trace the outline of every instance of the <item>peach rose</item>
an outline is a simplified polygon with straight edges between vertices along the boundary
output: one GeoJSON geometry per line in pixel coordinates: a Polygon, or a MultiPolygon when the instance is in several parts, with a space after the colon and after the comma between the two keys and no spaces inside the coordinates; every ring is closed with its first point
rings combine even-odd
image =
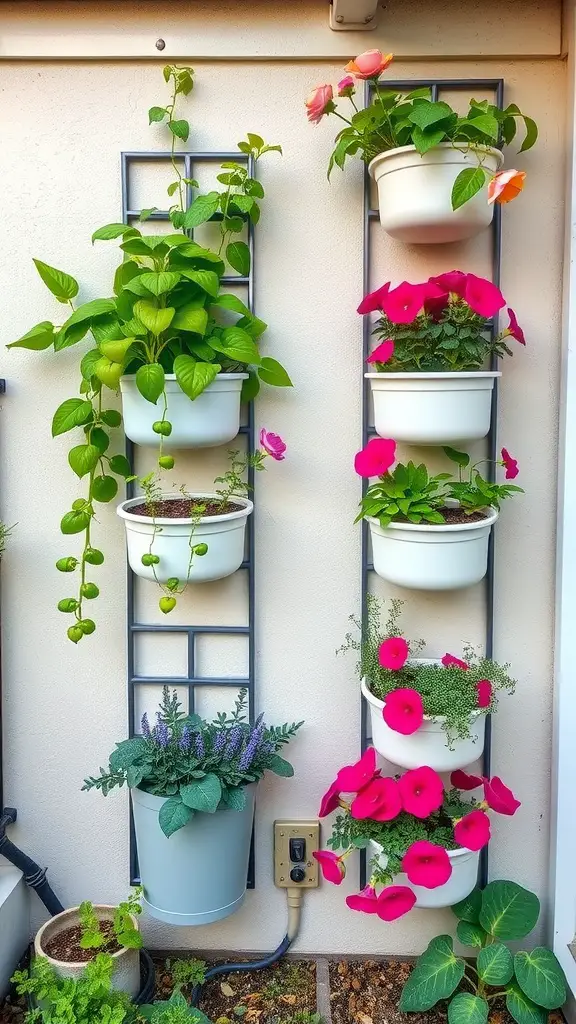
{"type": "Polygon", "coordinates": [[[393,59],[393,54],[383,55],[381,51],[377,50],[371,50],[363,53],[347,64],[344,70],[355,76],[353,77],[364,80],[378,77],[389,66],[393,59]]]}
{"type": "Polygon", "coordinates": [[[324,115],[328,112],[327,108],[333,99],[333,87],[329,84],[325,84],[317,87],[311,92],[305,102],[308,120],[312,123],[318,124],[324,115]]]}
{"type": "Polygon", "coordinates": [[[488,187],[488,203],[491,204],[497,202],[501,204],[509,202],[517,197],[523,189],[526,176],[526,172],[511,169],[497,174],[490,180],[488,187]]]}

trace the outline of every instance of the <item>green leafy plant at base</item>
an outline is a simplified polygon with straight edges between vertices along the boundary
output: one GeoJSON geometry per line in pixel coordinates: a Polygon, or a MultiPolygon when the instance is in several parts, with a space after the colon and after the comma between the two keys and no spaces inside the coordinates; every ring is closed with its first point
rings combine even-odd
{"type": "Polygon", "coordinates": [[[139,1008],[140,1018],[153,1024],[212,1024],[205,1014],[197,1008],[190,1006],[180,991],[175,991],[169,1000],[157,1002],[153,1004],[143,1006],[139,1008]]]}
{"type": "MultiPolygon", "coordinates": [[[[91,567],[102,564],[105,554],[93,545],[91,534],[99,503],[110,503],[118,493],[118,481],[131,477],[131,467],[123,454],[110,455],[111,433],[122,424],[119,411],[107,407],[106,390],[117,392],[123,375],[134,374],[137,389],[146,401],[161,408],[152,428],[158,437],[158,463],[164,470],[174,467],[174,457],[164,453],[164,442],[173,430],[167,417],[166,374],[174,374],[182,391],[193,402],[220,373],[247,372],[242,399],[251,401],[262,383],[282,387],[292,386],[287,372],[276,359],[260,355],[260,340],[267,327],[240,298],[220,288],[227,264],[242,277],[249,276],[252,258],[249,243],[234,238],[259,221],[263,187],[240,162],[226,162],[217,178],[224,190],[193,195],[199,184],[182,176],[176,157],[175,140],[188,141],[189,123],[175,116],[176,97],[189,94],[193,86],[193,70],[169,65],[164,70],[164,81],[173,83],[172,101],[165,107],[153,107],[149,113],[150,122],[165,122],[172,138],[172,162],[176,176],[167,193],[179,199],[169,210],[173,234],[144,234],[132,224],[110,223],[95,231],[91,240],[120,240],[121,260],[113,278],[113,296],[93,299],[75,306],[80,284],[74,277],[37,259],[34,263],[42,280],[56,300],[69,308],[63,322],[42,321],[9,346],[40,352],[51,348],[58,353],[91,337],[91,347],[81,353],[79,396],[67,398],[56,410],[51,427],[54,438],[79,428],[85,434],[82,442],[71,447],[67,457],[71,470],[86,483],[85,495],[74,500],[70,510],[61,518],[60,529],[65,536],[83,535],[84,542],[80,556],[66,555],[55,563],[62,573],[78,573],[76,593],[59,601],[58,610],[75,617],[66,634],[74,644],[97,629],[94,620],[85,614],[85,603],[99,596],[99,586],[90,578],[91,567]],[[192,239],[194,229],[210,221],[218,222],[221,242],[216,252],[192,239]]],[[[282,147],[268,146],[260,136],[251,134],[237,146],[255,164],[266,153],[282,147]]],[[[141,221],[151,217],[155,210],[142,210],[141,221]]]]}
{"type": "Polygon", "coordinates": [[[546,946],[513,953],[505,943],[525,938],[537,924],[541,906],[536,895],[512,881],[498,880],[490,883],[482,890],[476,889],[462,902],[451,908],[458,919],[457,936],[462,943],[478,950],[475,965],[454,953],[452,936],[446,935],[436,936],[418,961],[403,989],[399,1009],[405,1012],[422,1012],[430,1009],[441,1000],[448,1000],[448,1024],[486,1024],[494,1000],[505,999],[507,1010],[518,1024],[546,1024],[549,1011],[561,1007],[567,995],[564,973],[555,955],[546,946]]]}
{"type": "Polygon", "coordinates": [[[205,981],[207,965],[205,961],[194,958],[188,959],[177,959],[173,961],[169,960],[167,966],[176,990],[180,991],[184,987],[188,986],[192,988],[203,985],[205,981]]]}
{"type": "Polygon", "coordinates": [[[253,726],[246,722],[247,690],[241,690],[231,716],[221,712],[211,724],[196,715],[184,715],[176,692],[165,686],[156,725],[151,730],[146,713],[142,718],[142,735],[119,743],[110,757],[108,770],[101,768],[99,776],[86,779],[82,789],[98,788],[106,796],[113,788],[127,785],[167,798],[159,811],[159,823],[167,838],[188,823],[196,812],[214,813],[221,809],[243,810],[246,805],[245,786],[259,781],[267,770],[283,777],[292,777],[294,768],[276,752],[294,737],[303,723],[286,724],[280,727],[266,727],[261,714],[253,726]]]}
{"type": "Polygon", "coordinates": [[[130,894],[128,900],[119,904],[115,909],[111,929],[103,930],[102,926],[103,922],[98,916],[92,903],[88,901],[82,902],[79,907],[79,918],[81,930],[81,936],[79,944],[82,949],[101,949],[105,951],[107,947],[117,944],[125,948],[142,949],[143,942],[141,934],[132,921],[132,917],[142,914],[140,899],[143,889],[137,886],[130,894]]]}
{"type": "Polygon", "coordinates": [[[59,977],[46,958],[34,958],[29,971],[17,971],[12,979],[18,994],[29,998],[42,1006],[29,1010],[24,1017],[25,1024],[96,1024],[134,1024],[139,1018],[138,1008],[132,1005],[127,994],[112,989],[111,982],[114,964],[112,957],[105,953],[99,953],[86,967],[78,979],[59,977]]]}
{"type": "Polygon", "coordinates": [[[364,632],[360,620],[355,616],[350,616],[350,620],[357,629],[357,634],[348,633],[338,653],[353,651],[358,654],[357,671],[360,678],[364,678],[371,693],[381,700],[396,689],[411,688],[421,694],[425,716],[442,716],[442,727],[447,735],[448,746],[452,747],[455,739],[463,740],[470,737],[471,715],[476,714],[494,714],[498,706],[498,692],[514,693],[516,682],[510,675],[510,664],[501,665],[478,654],[472,646],[463,644],[463,653],[467,671],[455,665],[414,665],[414,659],[419,657],[426,643],[422,640],[408,640],[409,659],[403,667],[396,670],[387,669],[380,664],[379,650],[383,642],[390,638],[403,637],[399,620],[404,602],[398,599],[390,599],[388,614],[384,614],[384,602],[371,593],[367,599],[367,617],[364,632]],[[490,701],[482,707],[478,702],[478,683],[487,680],[491,683],[490,701]]]}

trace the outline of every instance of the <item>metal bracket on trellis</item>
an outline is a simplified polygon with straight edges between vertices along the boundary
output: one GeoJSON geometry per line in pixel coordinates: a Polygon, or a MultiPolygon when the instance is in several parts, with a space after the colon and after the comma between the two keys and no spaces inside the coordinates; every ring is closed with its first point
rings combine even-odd
{"type": "MultiPolygon", "coordinates": [[[[385,81],[386,89],[404,92],[419,88],[430,88],[432,101],[438,100],[442,91],[469,91],[472,96],[474,91],[493,92],[494,102],[501,108],[503,104],[504,81],[500,79],[457,79],[453,80],[423,80],[385,81]]],[[[493,656],[494,638],[494,528],[489,539],[488,570],[485,580],[485,654],[488,659],[493,656]]],[[[379,212],[371,206],[371,180],[366,167],[364,177],[364,210],[363,283],[364,295],[371,290],[370,246],[371,226],[378,221],[379,212]]],[[[371,561],[368,525],[363,519],[361,558],[362,626],[365,631],[367,619],[367,604],[369,573],[374,569],[371,561]]],[[[501,266],[501,224],[500,207],[496,205],[492,225],[492,280],[499,286],[501,266]]],[[[495,460],[497,456],[498,381],[496,381],[492,396],[491,428],[487,440],[490,459],[495,460]]],[[[362,446],[375,434],[374,426],[369,422],[370,392],[368,383],[363,377],[362,446]]],[[[491,749],[491,719],[487,717],[483,760],[483,775],[490,775],[491,749]]],[[[363,322],[362,374],[370,349],[372,324],[367,316],[363,322]]],[[[362,699],[361,716],[361,742],[363,751],[371,740],[366,703],[362,699]]],[[[488,878],[488,846],[481,851],[479,875],[480,885],[486,885],[488,878]]],[[[361,887],[366,884],[366,853],[361,853],[361,887]]],[[[364,104],[370,103],[371,87],[367,84],[364,104]]],[[[498,329],[496,316],[491,330],[496,334],[498,329]]],[[[363,495],[368,483],[363,480],[363,495]]],[[[491,369],[496,369],[496,356],[491,369]]]]}
{"type": "MultiPolygon", "coordinates": [[[[248,626],[150,624],[135,621],[134,576],[128,567],[127,594],[128,696],[129,736],[135,735],[135,688],[140,685],[173,686],[188,688],[188,713],[194,712],[196,688],[203,687],[245,688],[248,692],[250,720],[253,720],[255,683],[254,528],[254,513],[247,521],[247,556],[239,571],[245,571],[248,576],[248,626]],[[248,645],[248,674],[244,677],[203,677],[196,674],[196,638],[204,635],[246,635],[248,645]],[[137,636],[145,634],[184,634],[187,638],[187,676],[138,676],[135,669],[137,636]]],[[[130,175],[132,164],[146,162],[171,163],[171,152],[144,151],[121,153],[122,201],[123,222],[139,219],[141,210],[134,208],[131,202],[130,175]]],[[[184,164],[184,177],[194,179],[194,164],[233,161],[246,164],[250,176],[255,177],[254,161],[251,156],[235,152],[196,152],[178,153],[176,158],[184,164]]],[[[248,223],[248,242],[252,258],[249,276],[227,275],[220,280],[223,285],[244,285],[247,289],[247,304],[250,310],[254,310],[254,225],[248,223]]],[[[249,450],[255,450],[253,403],[249,403],[246,424],[240,428],[240,433],[246,435],[249,450]]],[[[130,832],[130,868],[131,884],[138,883],[138,868],[133,824],[131,817],[130,832]]],[[[252,847],[248,875],[248,888],[255,888],[254,852],[252,847]]],[[[169,222],[169,211],[155,211],[149,219],[155,221],[169,222]]],[[[125,452],[132,466],[134,456],[134,445],[127,439],[125,452]]],[[[249,467],[248,481],[251,488],[254,483],[254,469],[249,467]]],[[[192,203],[193,189],[187,185],[187,204],[192,203]]],[[[127,497],[132,496],[132,485],[128,484],[127,497]]]]}

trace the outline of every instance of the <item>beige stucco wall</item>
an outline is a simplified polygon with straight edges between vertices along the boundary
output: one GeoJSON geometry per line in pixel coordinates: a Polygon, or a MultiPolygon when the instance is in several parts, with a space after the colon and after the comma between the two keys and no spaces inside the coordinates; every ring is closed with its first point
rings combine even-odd
{"type": "MultiPolygon", "coordinates": [[[[197,87],[187,106],[195,149],[230,148],[249,129],[284,145],[284,157],[261,166],[269,199],[258,231],[257,312],[270,323],[269,350],[287,365],[295,383],[294,392],[265,391],[257,403],[256,420],[286,437],[290,458],[257,478],[257,703],[273,720],[304,718],[307,725],[291,750],[297,777],[266,782],[261,788],[257,825],[257,887],[235,918],[208,929],[180,930],[144,923],[152,945],[262,950],[276,945],[284,930],[284,898],[271,882],[271,823],[275,817],[315,815],[319,794],[344,759],[353,760],[359,744],[359,696],[352,663],[333,656],[360,601],[360,532],[352,523],[360,490],[351,462],[360,440],[361,322],[355,311],[362,289],[362,171],[357,164],[328,184],[324,174],[334,122],[309,127],[301,104],[310,84],[337,79],[343,60],[327,58],[341,42],[327,34],[327,9],[314,2],[307,25],[322,40],[321,61],[201,62],[197,68],[197,87]]],[[[503,704],[494,726],[493,764],[524,802],[515,819],[498,821],[491,849],[491,875],[512,877],[546,895],[549,804],[555,466],[563,228],[564,82],[558,6],[524,2],[521,33],[515,4],[471,4],[460,53],[491,53],[491,59],[419,60],[428,38],[417,18],[404,20],[406,4],[388,5],[390,34],[400,36],[408,59],[395,64],[395,78],[504,77],[507,97],[536,117],[542,133],[537,149],[519,159],[529,175],[525,196],[504,212],[503,289],[526,331],[529,346],[505,363],[498,436],[520,461],[526,495],[504,510],[497,534],[496,656],[511,661],[519,683],[517,696],[503,704]]],[[[66,463],[67,439],[50,439],[51,416],[59,402],[75,393],[77,352],[35,355],[13,349],[1,362],[8,389],[0,412],[1,518],[19,524],[2,566],[6,802],[20,808],[14,837],[50,869],[52,883],[66,904],[87,898],[113,902],[124,895],[128,881],[127,796],[122,791],[107,798],[79,792],[83,776],[97,769],[126,728],[125,600],[123,533],[112,508],[101,506],[99,530],[108,558],[99,573],[98,632],[76,648],[66,640],[56,602],[67,590],[53,563],[75,545],[59,537],[59,518],[80,491],[66,463]]],[[[59,312],[35,275],[34,255],[79,277],[82,300],[108,293],[113,250],[90,244],[91,231],[121,215],[119,151],[166,147],[164,133],[147,127],[146,109],[165,98],[159,61],[13,61],[1,62],[3,233],[0,261],[3,300],[0,345],[59,312]]],[[[340,891],[326,885],[306,898],[300,950],[413,953],[450,922],[450,915],[418,912],[390,926],[346,911],[343,896],[358,883],[355,869],[340,891]]],[[[481,587],[447,597],[407,594],[406,623],[435,656],[483,634],[481,587]]],[[[454,267],[489,273],[488,239],[467,245],[419,249],[399,246],[377,231],[374,236],[374,282],[419,278],[454,267]]],[[[242,582],[236,579],[203,595],[203,609],[183,601],[182,618],[243,622],[242,582]]],[[[280,35],[297,51],[297,29],[276,5],[241,5],[251,47],[271,37],[270,8],[275,7],[277,49],[280,35]]],[[[180,653],[172,646],[142,652],[142,665],[148,670],[179,671],[180,653]]],[[[183,459],[187,482],[209,483],[214,456],[183,459]]],[[[9,4],[12,30],[23,7],[21,39],[35,39],[29,4],[9,4]]],[[[217,56],[218,13],[205,10],[196,27],[203,41],[209,26],[217,56]]],[[[160,204],[161,184],[141,178],[142,205],[160,204]]],[[[133,24],[128,3],[116,12],[112,29],[129,37],[133,24]]],[[[380,36],[353,36],[350,52],[386,41],[380,36]]],[[[242,667],[240,655],[228,649],[223,655],[230,672],[242,667]]],[[[442,16],[458,18],[464,5],[443,3],[442,16]]],[[[141,593],[146,616],[154,615],[149,593],[141,593]]],[[[458,54],[458,39],[449,28],[451,54],[458,54]]],[[[187,31],[194,30],[194,9],[189,7],[187,31]]],[[[101,5],[83,5],[89,13],[101,15],[101,5]]],[[[154,37],[166,32],[158,19],[154,37]]]]}

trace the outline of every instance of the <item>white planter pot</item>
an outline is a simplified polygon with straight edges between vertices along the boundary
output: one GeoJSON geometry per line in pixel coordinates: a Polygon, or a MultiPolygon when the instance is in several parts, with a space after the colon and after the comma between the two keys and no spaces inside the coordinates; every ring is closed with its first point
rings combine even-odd
{"type": "MultiPolygon", "coordinates": [[[[233,496],[232,501],[236,504],[243,506],[240,510],[220,515],[202,518],[195,526],[191,539],[192,519],[159,517],[154,520],[148,517],[133,514],[129,509],[143,503],[143,496],[123,501],[117,508],[117,513],[125,522],[129,565],[135,574],[147,580],[165,582],[174,576],[182,582],[202,583],[217,580],[232,574],[239,568],[244,559],[246,522],[253,509],[253,503],[245,498],[233,496]],[[194,555],[189,576],[190,552],[190,542],[194,545],[205,543],[209,549],[204,556],[194,555]],[[153,567],[142,565],[142,555],[148,553],[158,555],[161,561],[153,567]]],[[[205,493],[192,493],[190,497],[213,499],[218,495],[205,493]]],[[[181,500],[181,495],[172,493],[163,495],[163,500],[181,500]]]]}
{"type": "MultiPolygon", "coordinates": [[[[190,400],[177,383],[175,375],[167,374],[165,381],[167,408],[165,417],[172,425],[172,432],[165,442],[170,448],[179,449],[208,447],[221,445],[229,442],[237,436],[240,425],[240,404],[242,383],[249,377],[244,373],[221,373],[194,401],[190,400]]],[[[153,422],[162,419],[164,404],[163,396],[154,404],[144,399],[136,387],[135,375],[121,377],[120,386],[122,401],[124,429],[126,436],[136,444],[157,447],[161,438],[152,429],[153,422]]]]}
{"type": "MultiPolygon", "coordinates": [[[[438,908],[449,907],[467,897],[477,884],[479,859],[479,851],[475,852],[460,848],[453,851],[447,851],[452,867],[452,875],[445,884],[432,889],[412,884],[403,872],[395,876],[392,884],[396,885],[407,886],[412,889],[417,898],[415,906],[419,908],[438,908]]],[[[371,841],[368,852],[369,860],[376,858],[384,869],[386,867],[387,859],[380,844],[371,841]]]]}
{"type": "Polygon", "coordinates": [[[380,221],[385,231],[401,241],[411,243],[441,243],[452,242],[472,237],[490,225],[493,215],[493,206],[487,203],[487,185],[468,202],[456,211],[452,209],[451,196],[454,183],[462,169],[478,167],[480,152],[483,157],[482,163],[491,173],[496,173],[503,164],[503,155],[499,150],[483,147],[457,147],[444,141],[421,157],[414,146],[400,147],[381,154],[371,161],[369,170],[378,187],[380,221]]]}
{"type": "MultiPolygon", "coordinates": [[[[62,978],[71,978],[77,980],[86,967],[89,961],[71,962],[56,960],[46,952],[45,945],[58,934],[79,924],[79,915],[77,907],[65,911],[55,916],[45,923],[36,934],[34,941],[34,952],[36,957],[45,957],[58,975],[62,978]]],[[[126,992],[133,998],[137,996],[140,990],[140,954],[138,949],[124,948],[112,955],[113,963],[112,987],[116,990],[126,992]]],[[[94,905],[99,920],[113,920],[115,907],[107,905],[94,905]]],[[[138,920],[132,915],[133,926],[138,930],[138,920]]]]}
{"type": "Polygon", "coordinates": [[[478,582],[486,575],[490,531],[498,516],[497,510],[493,508],[485,519],[477,522],[441,525],[402,523],[393,522],[383,529],[376,518],[368,517],[372,544],[374,570],[382,578],[401,587],[434,591],[462,589],[478,582]]]}
{"type": "Polygon", "coordinates": [[[410,444],[425,445],[439,445],[485,438],[490,428],[492,396],[495,379],[502,374],[496,371],[473,372],[393,373],[366,373],[364,377],[369,378],[373,401],[375,429],[379,436],[410,444]]]}
{"type": "MultiPolygon", "coordinates": [[[[411,769],[426,765],[438,772],[449,772],[468,766],[482,755],[484,748],[486,716],[476,711],[471,717],[470,728],[471,737],[467,739],[453,739],[450,750],[446,732],[442,727],[444,716],[426,716],[420,728],[412,735],[404,735],[390,728],[382,717],[384,702],[373,695],[366,684],[366,679],[361,680],[361,692],[369,706],[372,742],[377,752],[389,762],[402,768],[411,769]]],[[[414,659],[412,664],[441,664],[435,659],[414,659]]]]}

